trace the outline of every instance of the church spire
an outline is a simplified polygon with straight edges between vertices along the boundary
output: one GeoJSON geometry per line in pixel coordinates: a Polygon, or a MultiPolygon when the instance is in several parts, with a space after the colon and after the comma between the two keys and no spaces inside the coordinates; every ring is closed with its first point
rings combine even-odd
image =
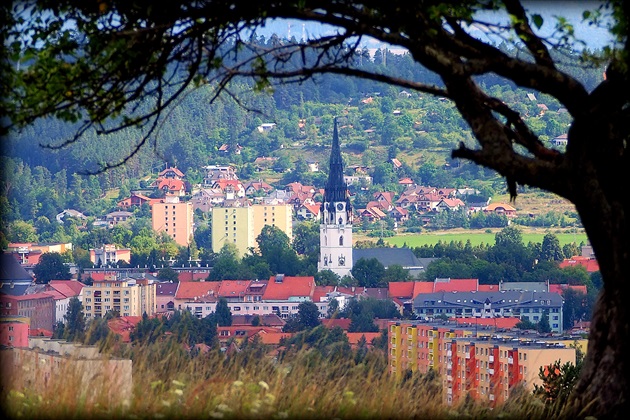
{"type": "Polygon", "coordinates": [[[347,198],[347,187],[344,181],[343,168],[343,163],[340,150],[338,135],[337,120],[335,116],[334,123],[334,128],[331,153],[328,179],[325,187],[324,202],[332,203],[333,202],[344,202],[347,198]]]}

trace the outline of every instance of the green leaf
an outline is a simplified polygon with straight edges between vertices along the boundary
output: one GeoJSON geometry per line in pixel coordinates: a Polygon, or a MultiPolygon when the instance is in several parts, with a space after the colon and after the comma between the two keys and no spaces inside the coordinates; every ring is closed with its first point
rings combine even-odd
{"type": "Polygon", "coordinates": [[[532,15],[532,21],[535,26],[539,29],[542,27],[544,21],[541,15],[537,14],[533,14],[535,15],[532,15]]]}

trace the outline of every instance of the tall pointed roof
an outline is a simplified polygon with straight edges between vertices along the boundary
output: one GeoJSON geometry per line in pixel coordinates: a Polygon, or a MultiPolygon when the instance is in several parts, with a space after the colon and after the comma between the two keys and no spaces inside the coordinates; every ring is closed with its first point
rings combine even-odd
{"type": "Polygon", "coordinates": [[[324,202],[342,202],[347,200],[347,187],[344,181],[343,168],[343,161],[341,155],[338,136],[337,120],[335,117],[334,124],[334,128],[330,158],[329,171],[328,179],[325,187],[324,202]]]}

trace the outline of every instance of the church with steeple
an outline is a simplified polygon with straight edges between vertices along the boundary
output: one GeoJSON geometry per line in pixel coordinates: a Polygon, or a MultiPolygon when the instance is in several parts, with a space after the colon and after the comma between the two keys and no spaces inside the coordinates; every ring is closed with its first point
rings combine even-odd
{"type": "Polygon", "coordinates": [[[325,188],[324,197],[320,213],[321,217],[320,226],[320,253],[317,271],[330,270],[342,277],[349,274],[353,264],[352,251],[352,226],[353,214],[346,183],[344,182],[343,163],[339,143],[337,123],[337,119],[335,118],[328,179],[325,188]]]}

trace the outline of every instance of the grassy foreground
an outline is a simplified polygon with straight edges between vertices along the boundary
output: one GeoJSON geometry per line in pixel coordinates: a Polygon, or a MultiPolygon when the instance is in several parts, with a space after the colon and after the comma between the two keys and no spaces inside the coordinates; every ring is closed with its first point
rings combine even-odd
{"type": "Polygon", "coordinates": [[[442,405],[441,382],[439,378],[414,374],[405,380],[398,380],[387,372],[387,363],[383,352],[373,350],[358,364],[351,358],[324,358],[315,350],[303,350],[280,362],[272,360],[261,348],[246,349],[227,358],[217,350],[191,357],[177,344],[159,343],[135,348],[127,354],[133,358],[133,393],[115,404],[103,401],[87,403],[81,396],[81,386],[67,379],[73,376],[52,378],[47,391],[37,393],[16,383],[15,389],[2,391],[4,418],[78,418],[134,418],[190,418],[279,419],[283,418],[332,419],[376,418],[404,419],[409,418],[431,419],[454,418],[554,418],[542,403],[527,392],[515,393],[505,405],[492,409],[485,403],[468,403],[450,407],[442,405]]]}

